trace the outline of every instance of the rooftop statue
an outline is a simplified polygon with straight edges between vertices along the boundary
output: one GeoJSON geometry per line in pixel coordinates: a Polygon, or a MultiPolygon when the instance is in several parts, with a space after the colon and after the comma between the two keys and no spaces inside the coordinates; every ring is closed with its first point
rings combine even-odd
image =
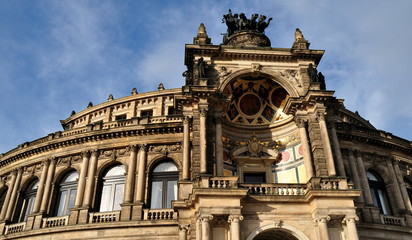
{"type": "Polygon", "coordinates": [[[230,8],[228,14],[224,14],[223,16],[222,23],[226,23],[227,27],[227,36],[229,36],[237,32],[251,30],[256,30],[261,33],[264,33],[264,30],[269,26],[270,22],[274,18],[269,18],[267,22],[266,20],[267,16],[256,14],[252,14],[251,19],[248,19],[244,13],[236,14],[232,14],[232,12],[230,8]]]}

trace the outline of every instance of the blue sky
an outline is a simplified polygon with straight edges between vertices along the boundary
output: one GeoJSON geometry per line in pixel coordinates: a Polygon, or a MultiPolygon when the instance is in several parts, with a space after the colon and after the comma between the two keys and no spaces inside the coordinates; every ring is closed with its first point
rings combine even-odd
{"type": "Polygon", "coordinates": [[[90,101],[96,104],[104,102],[111,93],[116,98],[129,95],[134,86],[141,92],[156,90],[160,81],[168,88],[182,87],[184,80],[181,74],[184,70],[184,43],[192,43],[200,23],[204,23],[214,44],[221,44],[221,34],[227,30],[221,19],[230,7],[236,13],[244,12],[247,16],[257,13],[274,18],[266,32],[272,42],[272,47],[291,47],[294,37],[295,28],[299,27],[311,44],[311,49],[323,49],[327,51],[317,69],[326,75],[327,88],[335,91],[335,97],[344,99],[346,108],[358,112],[376,127],[412,141],[412,81],[410,77],[412,47],[411,16],[412,1],[406,0],[388,1],[380,0],[316,1],[298,0],[290,1],[278,0],[194,1],[162,1],[158,0],[144,1],[74,0],[46,1],[0,0],[0,153],[9,151],[25,141],[31,141],[62,129],[59,120],[67,118],[73,109],[78,112],[84,109],[90,101]]]}

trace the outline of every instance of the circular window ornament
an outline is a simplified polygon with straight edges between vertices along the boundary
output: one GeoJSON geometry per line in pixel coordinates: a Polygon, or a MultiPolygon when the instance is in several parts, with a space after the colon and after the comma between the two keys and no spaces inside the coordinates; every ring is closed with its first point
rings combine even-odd
{"type": "Polygon", "coordinates": [[[239,107],[243,114],[247,115],[248,116],[253,116],[260,112],[261,108],[261,101],[259,97],[253,94],[246,94],[242,96],[239,102],[239,107]]]}

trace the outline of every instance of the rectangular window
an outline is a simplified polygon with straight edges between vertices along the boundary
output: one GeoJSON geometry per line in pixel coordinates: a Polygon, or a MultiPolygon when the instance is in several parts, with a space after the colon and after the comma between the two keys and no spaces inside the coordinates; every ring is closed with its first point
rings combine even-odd
{"type": "Polygon", "coordinates": [[[153,209],[161,209],[162,207],[162,199],[163,193],[162,195],[163,189],[163,181],[153,181],[151,191],[152,191],[151,198],[151,202],[150,207],[153,209]]]}
{"type": "Polygon", "coordinates": [[[116,121],[121,120],[126,120],[127,119],[127,115],[125,114],[121,114],[123,115],[117,115],[115,118],[116,121]]]}
{"type": "Polygon", "coordinates": [[[244,176],[244,182],[247,183],[265,183],[266,181],[266,174],[264,173],[245,173],[244,176]]]}
{"type": "Polygon", "coordinates": [[[144,117],[153,116],[153,110],[142,110],[141,113],[141,117],[144,117]]]}

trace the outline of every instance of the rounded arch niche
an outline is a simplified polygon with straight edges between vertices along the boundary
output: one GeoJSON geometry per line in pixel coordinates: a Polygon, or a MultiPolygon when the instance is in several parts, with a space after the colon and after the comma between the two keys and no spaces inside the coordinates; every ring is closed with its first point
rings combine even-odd
{"type": "Polygon", "coordinates": [[[283,111],[286,102],[289,97],[289,93],[283,87],[268,76],[264,75],[260,76],[252,76],[249,74],[236,77],[229,82],[223,89],[223,93],[231,95],[232,97],[230,101],[228,109],[225,115],[225,119],[235,124],[250,125],[266,125],[282,121],[289,117],[283,111]]]}
{"type": "Polygon", "coordinates": [[[272,224],[263,226],[255,230],[250,234],[249,235],[246,240],[301,240],[310,240],[306,235],[301,232],[301,231],[294,227],[283,223],[278,223],[280,224],[272,224]]]}

